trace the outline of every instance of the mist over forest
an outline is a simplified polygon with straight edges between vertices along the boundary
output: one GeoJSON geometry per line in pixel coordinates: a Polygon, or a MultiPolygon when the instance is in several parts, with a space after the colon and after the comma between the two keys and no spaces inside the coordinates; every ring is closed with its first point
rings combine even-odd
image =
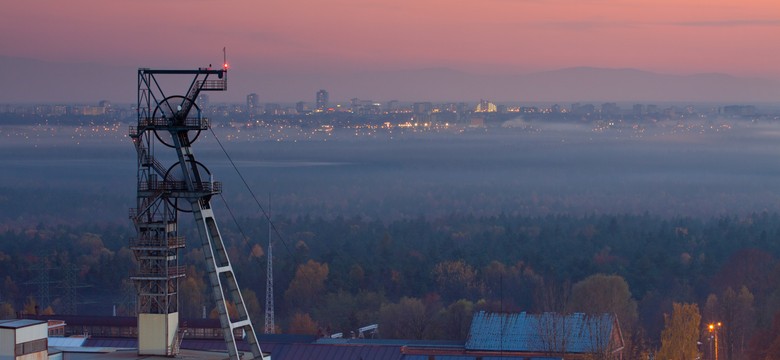
{"type": "MultiPolygon", "coordinates": [[[[710,298],[740,299],[746,325],[739,334],[746,337],[773,334],[771,318],[780,311],[780,293],[774,285],[780,278],[780,167],[777,162],[780,123],[743,121],[727,127],[715,122],[683,126],[595,130],[592,126],[574,123],[540,124],[519,119],[503,127],[465,128],[460,131],[380,134],[358,137],[351,129],[337,129],[319,138],[272,141],[224,122],[201,134],[194,148],[197,157],[225,187],[212,202],[253,319],[261,319],[268,226],[255,200],[270,211],[276,228],[274,253],[278,321],[284,331],[296,331],[293,318],[303,313],[318,327],[344,332],[373,322],[385,323],[383,336],[458,340],[466,335],[451,323],[461,312],[593,310],[577,306],[577,291],[604,275],[625,284],[630,311],[621,323],[637,352],[658,346],[664,318],[675,302],[700,303],[705,319],[715,319],[721,310],[710,298]],[[424,307],[430,328],[412,335],[393,327],[394,312],[407,306],[424,307]],[[297,275],[305,270],[316,279],[307,283],[297,275]]],[[[121,314],[133,314],[132,286],[127,278],[136,265],[127,243],[136,234],[127,212],[136,202],[136,154],[122,123],[106,135],[86,135],[79,127],[2,126],[0,132],[0,274],[3,278],[0,299],[20,312],[35,302],[59,314],[67,309],[54,289],[48,303],[36,298],[40,264],[56,269],[77,265],[81,285],[79,314],[107,315],[116,304],[121,314]]],[[[195,231],[186,229],[190,218],[180,215],[189,243],[181,258],[189,269],[181,287],[183,317],[200,317],[203,305],[210,309],[195,231]]],[[[748,344],[732,351],[748,352],[748,344]]]]}
{"type": "MultiPolygon", "coordinates": [[[[215,129],[230,158],[226,157],[211,133],[205,133],[194,148],[199,160],[209,168],[216,180],[224,182],[223,199],[241,216],[257,216],[259,210],[230,161],[234,163],[256,196],[265,202],[270,194],[275,213],[291,216],[309,215],[319,217],[358,216],[385,221],[422,216],[430,219],[453,214],[480,216],[569,214],[574,215],[613,214],[651,214],[666,217],[711,217],[778,211],[780,202],[780,167],[776,166],[780,124],[745,124],[720,132],[639,133],[631,131],[594,132],[591,128],[575,124],[539,125],[530,130],[505,128],[480,129],[459,133],[432,133],[358,138],[345,129],[321,140],[295,141],[231,140],[236,131],[228,126],[215,129]]],[[[52,217],[56,221],[80,222],[99,220],[122,223],[135,195],[135,152],[128,138],[121,136],[123,128],[114,138],[74,139],[68,134],[8,141],[1,144],[0,163],[5,170],[0,175],[0,189],[9,206],[3,206],[3,218],[17,220],[52,217]]]]}

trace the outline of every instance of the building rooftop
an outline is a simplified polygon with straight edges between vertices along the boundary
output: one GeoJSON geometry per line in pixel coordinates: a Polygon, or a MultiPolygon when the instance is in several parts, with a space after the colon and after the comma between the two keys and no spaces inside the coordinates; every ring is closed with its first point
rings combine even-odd
{"type": "Polygon", "coordinates": [[[0,320],[0,328],[11,329],[15,329],[42,324],[46,324],[48,322],[40,320],[20,319],[14,319],[10,320],[0,320]]]}
{"type": "MultiPolygon", "coordinates": [[[[466,350],[473,351],[479,350],[498,351],[537,352],[543,353],[548,352],[586,353],[602,351],[614,340],[620,341],[620,337],[614,338],[613,329],[619,331],[615,317],[609,314],[589,315],[578,313],[564,315],[549,313],[540,314],[514,313],[487,313],[483,311],[474,315],[468,338],[465,345],[466,350]]],[[[622,347],[622,343],[615,345],[622,347]]]]}
{"type": "MultiPolygon", "coordinates": [[[[150,360],[158,359],[163,360],[170,360],[170,357],[160,356],[138,355],[136,349],[130,350],[111,350],[105,349],[106,352],[74,352],[68,351],[66,358],[70,360],[90,360],[94,359],[99,360],[133,360],[137,359],[150,360]]],[[[219,352],[215,352],[191,350],[182,350],[176,358],[194,360],[224,360],[227,353],[219,352]]]]}

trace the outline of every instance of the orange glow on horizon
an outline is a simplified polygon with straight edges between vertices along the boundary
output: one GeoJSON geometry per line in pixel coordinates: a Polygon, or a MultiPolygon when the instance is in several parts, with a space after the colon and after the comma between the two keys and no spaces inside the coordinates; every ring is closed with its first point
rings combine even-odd
{"type": "Polygon", "coordinates": [[[214,54],[210,50],[228,45],[244,70],[248,65],[286,71],[347,69],[444,67],[478,71],[509,70],[525,72],[583,66],[614,68],[632,68],[669,73],[698,73],[707,72],[769,74],[780,77],[780,53],[771,45],[780,30],[780,3],[774,0],[754,0],[748,6],[728,0],[607,0],[594,2],[485,0],[481,2],[433,0],[428,1],[394,0],[315,2],[290,1],[258,2],[251,0],[237,0],[223,10],[224,16],[214,17],[211,2],[189,2],[183,7],[179,1],[160,2],[153,13],[133,2],[110,2],[94,0],[76,0],[72,2],[49,2],[43,12],[36,2],[9,2],[0,16],[0,40],[3,45],[2,55],[51,61],[112,63],[127,65],[148,64],[151,54],[166,67],[185,58],[212,59],[214,54]],[[171,42],[158,37],[165,32],[166,38],[189,39],[193,41],[171,42]],[[145,26],[140,28],[134,19],[145,18],[145,26]],[[274,14],[258,21],[257,13],[274,14]],[[36,31],[24,31],[30,24],[36,24],[36,31]]]}

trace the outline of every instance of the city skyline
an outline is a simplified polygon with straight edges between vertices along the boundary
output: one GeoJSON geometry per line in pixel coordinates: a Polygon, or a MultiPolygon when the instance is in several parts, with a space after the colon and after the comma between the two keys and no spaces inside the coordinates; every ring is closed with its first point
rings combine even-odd
{"type": "MultiPolygon", "coordinates": [[[[234,1],[227,4],[211,1],[169,1],[151,4],[126,1],[79,0],[65,4],[41,1],[8,3],[0,17],[0,38],[4,45],[0,52],[0,74],[5,81],[0,86],[0,97],[15,101],[34,101],[33,96],[73,100],[78,92],[110,93],[112,102],[132,98],[132,90],[119,89],[138,67],[165,68],[194,68],[222,62],[222,48],[227,47],[228,60],[238,76],[232,78],[231,86],[240,93],[257,92],[262,99],[296,101],[309,98],[311,92],[321,88],[333,89],[331,98],[340,100],[358,96],[373,98],[402,98],[407,92],[397,86],[390,88],[397,94],[384,96],[387,81],[437,72],[436,79],[500,77],[530,75],[571,68],[632,69],[659,75],[684,77],[699,74],[720,74],[780,83],[780,52],[772,45],[780,27],[779,5],[768,0],[753,1],[749,7],[724,0],[647,1],[599,0],[585,3],[565,0],[490,0],[478,3],[433,1],[366,1],[342,0],[323,3],[234,1]],[[64,82],[80,91],[69,94],[46,93],[64,82]]],[[[449,84],[436,82],[424,91],[451,90],[449,84]]],[[[589,99],[568,97],[562,100],[611,100],[609,93],[589,99]]],[[[465,100],[462,93],[441,94],[449,100],[465,100]]],[[[497,97],[492,94],[475,94],[470,97],[497,97]]]]}

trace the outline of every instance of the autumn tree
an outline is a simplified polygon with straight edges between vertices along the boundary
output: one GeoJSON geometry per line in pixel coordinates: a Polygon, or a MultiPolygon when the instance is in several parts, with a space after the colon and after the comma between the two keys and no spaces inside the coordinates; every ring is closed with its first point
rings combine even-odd
{"type": "Polygon", "coordinates": [[[355,291],[365,287],[365,271],[360,264],[353,264],[349,271],[348,278],[349,278],[350,290],[355,291]]]}
{"type": "Polygon", "coordinates": [[[241,291],[242,297],[248,314],[250,318],[255,320],[255,322],[262,321],[264,313],[261,306],[255,291],[248,288],[242,288],[241,291]]]}
{"type": "Polygon", "coordinates": [[[201,317],[202,309],[207,303],[206,292],[207,286],[204,280],[204,275],[202,271],[198,271],[195,266],[190,265],[187,269],[185,278],[179,281],[179,310],[183,317],[188,318],[197,318],[201,317]]]}
{"type": "Polygon", "coordinates": [[[319,263],[310,259],[307,263],[299,265],[294,277],[285,293],[285,298],[292,309],[305,310],[311,309],[322,297],[325,286],[325,281],[328,277],[329,269],[328,264],[324,263],[319,263]]]}
{"type": "Polygon", "coordinates": [[[32,296],[28,296],[24,304],[23,311],[22,309],[23,314],[31,314],[36,315],[38,314],[40,310],[38,307],[37,300],[32,296]]]}
{"type": "Polygon", "coordinates": [[[780,312],[775,314],[771,328],[758,331],[751,341],[751,350],[749,354],[751,360],[780,360],[780,312]]]}
{"type": "Polygon", "coordinates": [[[435,265],[432,271],[432,275],[434,280],[437,285],[440,294],[446,299],[455,299],[470,298],[473,293],[477,289],[476,272],[474,268],[463,260],[455,261],[444,261],[435,265]]]}
{"type": "Polygon", "coordinates": [[[15,315],[15,311],[13,305],[7,302],[2,302],[4,303],[0,303],[0,320],[9,319],[13,318],[15,315]]]}
{"type": "Polygon", "coordinates": [[[319,326],[311,317],[308,313],[296,312],[292,317],[290,322],[289,333],[291,334],[312,335],[316,335],[319,330],[319,326]]]}
{"type": "MultiPolygon", "coordinates": [[[[228,315],[230,319],[238,319],[239,317],[238,311],[236,305],[231,301],[226,299],[225,304],[228,315]]],[[[215,319],[219,319],[219,309],[215,305],[209,313],[209,318],[215,319]]]]}
{"type": "Polygon", "coordinates": [[[673,303],[673,311],[670,317],[667,313],[664,317],[665,327],[661,335],[661,347],[656,355],[656,359],[661,360],[690,359],[696,359],[699,355],[697,344],[699,340],[701,317],[697,304],[689,304],[673,303]]]}
{"type": "Polygon", "coordinates": [[[488,300],[494,299],[499,301],[503,306],[495,311],[522,311],[534,308],[534,295],[537,291],[542,279],[533,269],[531,266],[521,261],[512,266],[509,266],[494,260],[486,266],[481,269],[480,275],[483,285],[483,296],[488,300]]]}

